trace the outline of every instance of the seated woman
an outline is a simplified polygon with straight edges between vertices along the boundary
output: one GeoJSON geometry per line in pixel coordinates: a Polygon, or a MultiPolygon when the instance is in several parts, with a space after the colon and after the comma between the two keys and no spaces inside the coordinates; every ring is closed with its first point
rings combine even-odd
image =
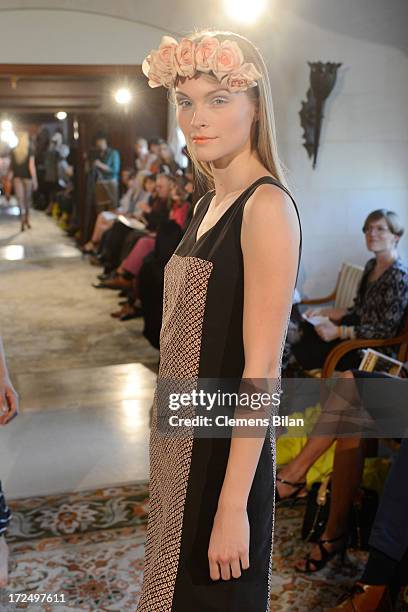
{"type": "Polygon", "coordinates": [[[103,234],[110,228],[121,214],[129,218],[141,218],[146,210],[150,210],[148,201],[155,188],[155,179],[154,175],[149,175],[142,172],[130,171],[127,181],[127,190],[120,200],[120,206],[114,211],[102,211],[97,217],[91,240],[86,243],[82,249],[84,253],[95,253],[102,239],[103,234]]]}
{"type": "Polygon", "coordinates": [[[120,318],[124,315],[133,314],[135,309],[126,307],[133,305],[138,296],[138,276],[145,257],[154,250],[158,226],[163,222],[162,216],[154,212],[149,214],[145,234],[139,238],[130,252],[115,271],[106,279],[101,281],[100,286],[111,289],[122,290],[130,290],[131,298],[128,305],[117,312],[112,314],[112,316],[120,318]]]}
{"type": "MultiPolygon", "coordinates": [[[[381,423],[382,430],[398,429],[401,433],[408,428],[408,414],[406,410],[406,381],[384,373],[349,370],[340,374],[322,409],[320,417],[306,444],[298,456],[279,470],[277,475],[276,496],[278,502],[303,496],[306,484],[305,479],[307,472],[318,458],[336,441],[336,445],[331,486],[331,500],[328,520],[321,538],[314,546],[310,554],[295,565],[299,572],[312,573],[322,569],[335,555],[345,552],[348,538],[348,522],[350,509],[361,481],[364,463],[363,433],[366,427],[370,429],[375,421],[381,423]],[[391,380],[392,386],[387,384],[391,380]],[[380,378],[382,384],[378,384],[380,378]]],[[[401,377],[406,379],[408,362],[402,371],[401,377]]]]}
{"type": "MultiPolygon", "coordinates": [[[[301,340],[292,346],[292,352],[298,364],[304,369],[308,370],[322,367],[329,352],[345,338],[389,338],[397,334],[408,305],[408,268],[398,255],[397,246],[404,229],[396,213],[385,209],[378,209],[369,214],[365,221],[362,229],[365,236],[367,249],[376,255],[367,262],[354,304],[350,309],[319,308],[306,311],[309,316],[318,315],[329,317],[327,321],[315,326],[306,321],[301,324],[301,340]]],[[[337,369],[342,371],[357,367],[361,359],[358,353],[354,351],[347,354],[339,361],[337,369]]]]}
{"type": "Polygon", "coordinates": [[[159,172],[175,176],[181,172],[180,166],[177,163],[174,158],[173,152],[167,142],[162,142],[159,147],[159,159],[160,167],[159,172]]]}
{"type": "Polygon", "coordinates": [[[172,186],[170,192],[171,201],[169,219],[174,220],[180,227],[184,231],[186,228],[188,215],[191,207],[190,203],[188,200],[188,195],[184,189],[184,182],[182,177],[180,176],[172,186]]]}

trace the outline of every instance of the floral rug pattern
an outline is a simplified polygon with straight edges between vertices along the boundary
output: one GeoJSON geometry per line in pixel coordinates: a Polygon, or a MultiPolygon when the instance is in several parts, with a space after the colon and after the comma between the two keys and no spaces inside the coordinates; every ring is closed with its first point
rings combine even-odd
{"type": "MultiPolygon", "coordinates": [[[[13,515],[8,534],[11,556],[11,573],[8,587],[0,591],[0,610],[6,612],[19,609],[40,610],[47,612],[68,610],[79,611],[92,610],[122,612],[135,612],[142,584],[144,545],[148,508],[148,485],[143,483],[78,493],[25,499],[9,502],[13,515]],[[50,593],[64,597],[66,603],[10,603],[10,596],[18,593],[50,593]]],[[[282,507],[277,510],[276,522],[271,612],[318,612],[335,603],[339,595],[349,588],[362,569],[367,554],[360,551],[350,551],[348,562],[340,568],[335,562],[317,575],[306,576],[293,571],[294,561],[304,554],[308,547],[299,538],[303,506],[282,507]]],[[[408,609],[402,603],[398,610],[408,609]]]]}

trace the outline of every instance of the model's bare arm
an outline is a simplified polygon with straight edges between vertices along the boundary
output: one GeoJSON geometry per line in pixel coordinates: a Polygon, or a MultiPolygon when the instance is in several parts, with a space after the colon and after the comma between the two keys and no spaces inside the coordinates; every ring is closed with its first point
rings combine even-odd
{"type": "MultiPolygon", "coordinates": [[[[245,359],[243,379],[271,379],[275,382],[280,375],[280,357],[291,307],[297,270],[300,234],[298,219],[290,198],[278,188],[263,184],[246,203],[241,233],[241,240],[244,262],[244,295],[243,332],[245,359]]],[[[240,576],[240,561],[243,569],[249,567],[249,529],[246,511],[248,497],[264,441],[264,437],[234,437],[233,431],[228,462],[220,497],[209,548],[210,574],[214,580],[240,576]]]]}
{"type": "Polygon", "coordinates": [[[33,189],[37,191],[38,185],[37,173],[36,171],[35,158],[34,156],[30,156],[29,161],[29,169],[30,173],[33,183],[33,189]]]}

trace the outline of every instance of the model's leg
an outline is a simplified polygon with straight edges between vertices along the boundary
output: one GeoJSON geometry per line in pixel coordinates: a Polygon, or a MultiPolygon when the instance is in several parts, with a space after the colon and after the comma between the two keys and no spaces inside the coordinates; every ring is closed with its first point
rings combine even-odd
{"type": "Polygon", "coordinates": [[[24,179],[24,208],[25,220],[27,227],[31,228],[31,226],[29,221],[29,217],[32,195],[32,180],[30,179],[24,179]]]}
{"type": "Polygon", "coordinates": [[[24,189],[22,179],[18,177],[14,177],[13,182],[14,192],[19,206],[21,226],[21,230],[24,231],[24,189]]]}

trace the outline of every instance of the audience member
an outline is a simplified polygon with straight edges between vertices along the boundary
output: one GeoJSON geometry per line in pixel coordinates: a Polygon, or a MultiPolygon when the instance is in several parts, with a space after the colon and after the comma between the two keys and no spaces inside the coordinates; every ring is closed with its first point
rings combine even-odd
{"type": "Polygon", "coordinates": [[[135,155],[135,168],[137,172],[144,171],[148,173],[152,173],[152,166],[157,159],[157,155],[149,151],[147,140],[143,138],[139,138],[136,142],[134,147],[135,155]]]}
{"type": "MultiPolygon", "coordinates": [[[[376,256],[367,262],[354,304],[350,309],[321,308],[305,311],[308,316],[327,316],[327,321],[314,326],[306,321],[301,324],[301,336],[299,341],[292,346],[292,352],[297,362],[302,368],[309,370],[322,367],[328,353],[344,339],[351,338],[390,338],[397,334],[408,306],[408,268],[397,252],[398,242],[405,231],[396,213],[385,209],[378,209],[369,214],[363,225],[367,248],[376,256]]],[[[347,354],[341,359],[337,367],[341,370],[357,367],[361,359],[360,355],[354,351],[347,354]]]]}

